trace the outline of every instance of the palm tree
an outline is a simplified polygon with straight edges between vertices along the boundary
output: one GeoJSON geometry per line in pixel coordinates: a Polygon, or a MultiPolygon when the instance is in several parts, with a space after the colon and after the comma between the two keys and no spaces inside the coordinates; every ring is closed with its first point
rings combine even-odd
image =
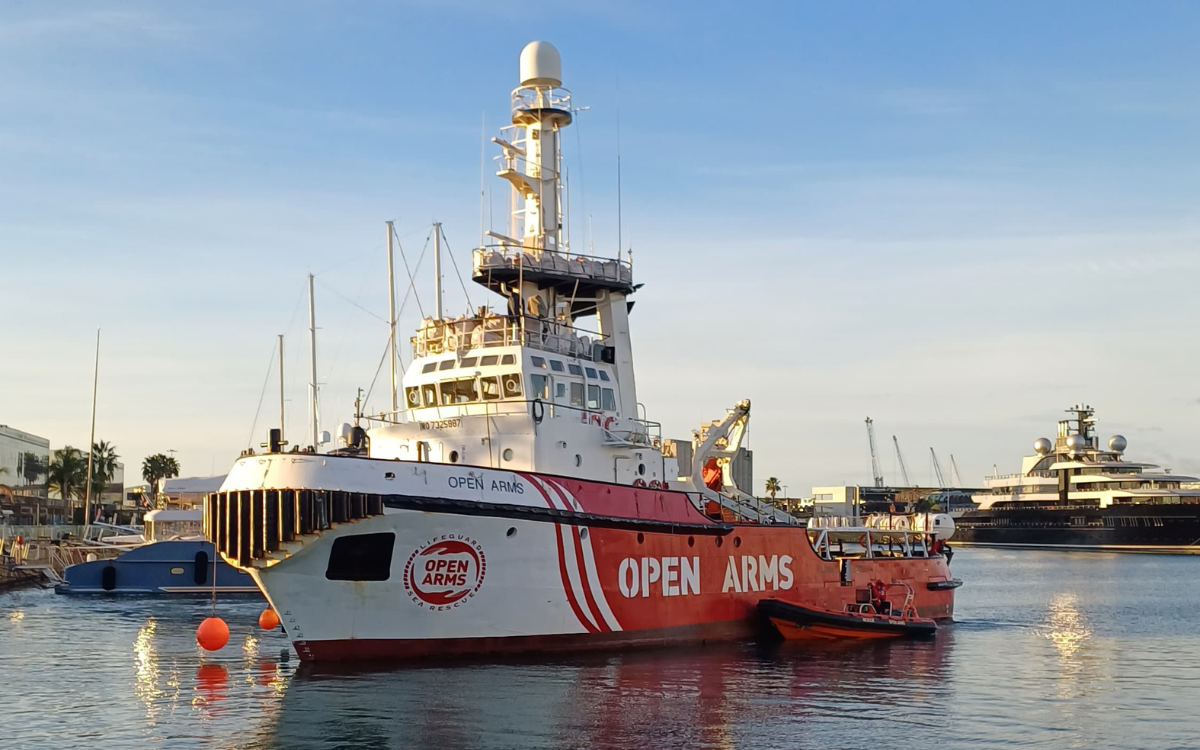
{"type": "Polygon", "coordinates": [[[142,467],[142,477],[151,487],[150,492],[157,496],[159,480],[178,477],[180,470],[179,464],[175,458],[161,453],[149,456],[144,459],[142,467]]]}
{"type": "Polygon", "coordinates": [[[775,506],[775,501],[776,495],[781,489],[781,485],[779,481],[776,477],[769,477],[766,481],[765,490],[771,499],[772,506],[775,506]]]}
{"type": "Polygon", "coordinates": [[[65,504],[69,505],[71,500],[83,498],[87,479],[87,462],[81,451],[70,446],[65,446],[58,450],[46,466],[47,484],[50,491],[58,492],[65,504]]]}
{"type": "Polygon", "coordinates": [[[919,500],[915,505],[914,512],[923,513],[932,513],[941,512],[941,508],[935,495],[927,495],[919,500]]]}
{"type": "Polygon", "coordinates": [[[24,452],[21,456],[21,465],[18,469],[26,481],[26,486],[36,483],[39,477],[44,474],[46,470],[46,466],[42,459],[37,453],[29,452],[24,452]]]}
{"type": "Polygon", "coordinates": [[[92,453],[93,474],[92,479],[92,496],[98,499],[115,476],[118,456],[115,452],[115,447],[104,440],[93,444],[92,453]]]}

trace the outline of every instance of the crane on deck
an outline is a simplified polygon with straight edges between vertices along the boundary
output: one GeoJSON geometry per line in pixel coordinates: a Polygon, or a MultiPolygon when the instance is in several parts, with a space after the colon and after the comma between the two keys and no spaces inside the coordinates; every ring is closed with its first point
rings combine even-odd
{"type": "Polygon", "coordinates": [[[959,474],[953,454],[950,454],[950,459],[951,479],[954,487],[961,487],[962,485],[961,478],[959,474]]]}
{"type": "Polygon", "coordinates": [[[942,470],[933,447],[931,445],[930,450],[932,465],[936,481],[936,486],[943,489],[946,485],[942,470]]]}
{"type": "Polygon", "coordinates": [[[884,480],[881,470],[876,447],[875,436],[873,426],[873,420],[868,416],[865,421],[868,435],[872,469],[873,483],[874,487],[884,487],[884,480]]]}
{"type": "Polygon", "coordinates": [[[899,465],[905,486],[913,486],[910,481],[897,438],[894,434],[892,437],[899,465]]]}

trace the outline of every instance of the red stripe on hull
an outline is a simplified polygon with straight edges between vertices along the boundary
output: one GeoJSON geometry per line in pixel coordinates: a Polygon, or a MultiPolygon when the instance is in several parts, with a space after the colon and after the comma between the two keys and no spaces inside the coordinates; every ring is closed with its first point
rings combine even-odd
{"type": "Polygon", "coordinates": [[[753,620],[738,620],[647,630],[592,633],[447,639],[352,639],[317,641],[296,641],[295,647],[302,661],[347,661],[380,660],[409,661],[463,658],[496,655],[536,654],[613,650],[736,641],[753,637],[756,625],[753,620]]]}

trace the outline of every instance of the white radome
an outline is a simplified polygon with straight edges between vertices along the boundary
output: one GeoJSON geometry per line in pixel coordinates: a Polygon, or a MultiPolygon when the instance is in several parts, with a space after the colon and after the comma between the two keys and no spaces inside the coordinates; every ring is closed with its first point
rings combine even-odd
{"type": "Polygon", "coordinates": [[[556,87],[562,86],[561,58],[557,49],[551,43],[540,41],[535,41],[526,45],[522,50],[520,56],[520,82],[522,86],[533,86],[537,85],[556,87]]]}
{"type": "Polygon", "coordinates": [[[1052,450],[1053,446],[1052,442],[1048,439],[1043,437],[1036,440],[1034,444],[1034,450],[1039,455],[1047,455],[1052,450]]]}
{"type": "Polygon", "coordinates": [[[1123,453],[1127,447],[1127,441],[1125,437],[1121,435],[1114,435],[1108,440],[1108,445],[1111,450],[1116,453],[1123,453]]]}

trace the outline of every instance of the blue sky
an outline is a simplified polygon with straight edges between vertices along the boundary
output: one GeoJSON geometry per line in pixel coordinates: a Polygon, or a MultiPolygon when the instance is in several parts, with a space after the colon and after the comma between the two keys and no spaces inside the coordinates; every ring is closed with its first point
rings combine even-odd
{"type": "MultiPolygon", "coordinates": [[[[464,0],[457,2],[5,3],[0,19],[0,421],[62,443],[87,444],[93,336],[103,327],[98,431],[134,466],[148,453],[176,448],[186,474],[220,473],[249,442],[257,445],[277,406],[268,366],[277,333],[288,335],[289,433],[305,423],[305,274],[316,273],[323,419],[330,430],[347,418],[356,387],[369,387],[387,339],[382,222],[392,218],[411,261],[421,254],[431,220],[441,220],[461,269],[478,237],[481,117],[490,137],[505,118],[520,48],[533,38],[552,41],[563,54],[565,84],[585,107],[564,142],[572,177],[573,241],[615,253],[617,112],[620,116],[625,239],[644,287],[633,317],[640,397],[668,435],[682,437],[741,398],[753,398],[757,482],[776,474],[796,496],[814,485],[870,480],[863,417],[873,416],[882,442],[898,434],[914,477],[929,479],[929,445],[971,481],[996,465],[1012,471],[1035,437],[1052,433],[1060,410],[1083,399],[1097,405],[1103,434],[1126,433],[1133,456],[1200,473],[1196,281],[1199,265],[1200,6],[1190,3],[554,3],[545,10],[464,0]],[[254,418],[267,376],[271,380],[257,425],[254,418]]],[[[462,290],[447,263],[447,306],[464,307],[462,290]]],[[[505,192],[489,175],[496,227],[502,227],[505,192]]],[[[432,304],[428,258],[417,274],[422,305],[432,304]]],[[[411,302],[400,325],[405,338],[419,316],[411,302]]]]}

